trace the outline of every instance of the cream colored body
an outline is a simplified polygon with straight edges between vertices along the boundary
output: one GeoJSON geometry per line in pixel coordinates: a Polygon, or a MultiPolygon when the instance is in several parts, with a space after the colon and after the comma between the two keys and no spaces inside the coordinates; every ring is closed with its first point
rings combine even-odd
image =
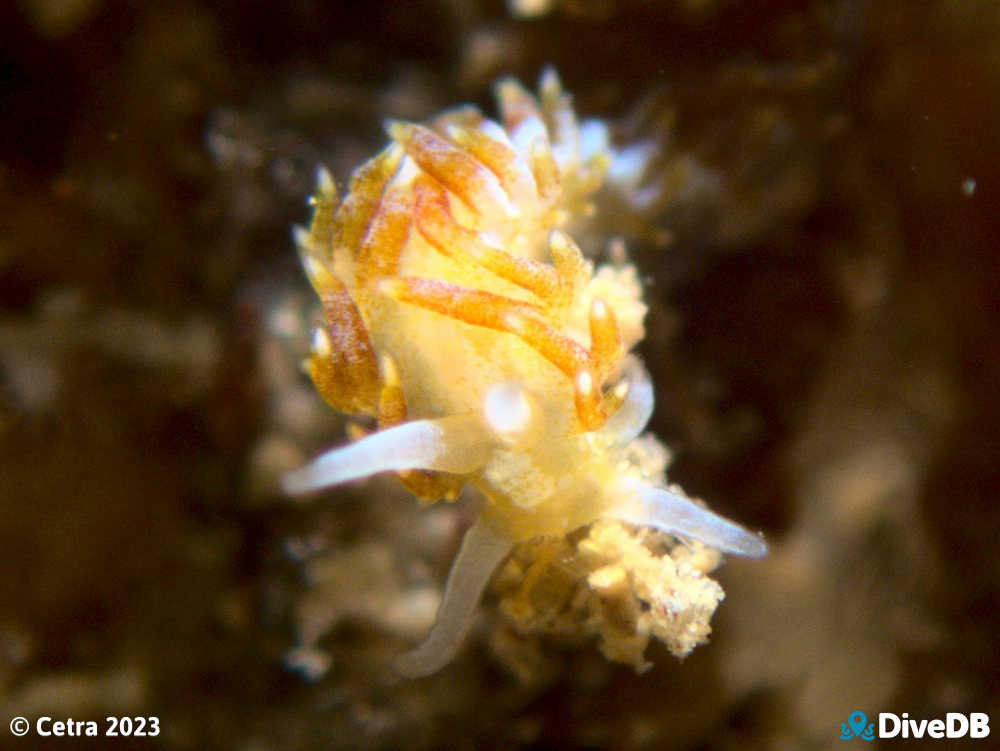
{"type": "Polygon", "coordinates": [[[512,81],[498,86],[503,125],[487,120],[467,107],[432,120],[432,128],[396,123],[388,129],[395,143],[359,170],[348,195],[341,201],[328,177],[321,181],[311,232],[298,236],[307,271],[327,310],[328,326],[317,331],[309,367],[320,393],[337,408],[375,414],[381,430],[349,446],[331,451],[286,479],[288,492],[303,492],[392,469],[422,497],[453,497],[457,488],[470,483],[486,496],[487,504],[455,563],[437,624],[428,642],[410,657],[406,673],[432,672],[454,652],[489,574],[516,542],[543,536],[560,536],[600,519],[620,519],[694,537],[725,551],[759,556],[766,550],[761,540],[663,486],[667,453],[652,437],[639,437],[652,409],[652,389],[639,361],[627,353],[642,339],[645,308],[635,268],[624,262],[594,269],[565,232],[593,212],[588,200],[614,157],[601,126],[579,125],[555,75],[547,73],[537,100],[512,81]]]}

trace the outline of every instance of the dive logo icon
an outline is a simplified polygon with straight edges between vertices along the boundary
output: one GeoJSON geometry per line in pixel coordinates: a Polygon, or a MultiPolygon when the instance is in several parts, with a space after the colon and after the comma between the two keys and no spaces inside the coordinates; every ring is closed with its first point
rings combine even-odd
{"type": "Polygon", "coordinates": [[[853,737],[858,737],[870,742],[875,739],[875,727],[874,723],[868,723],[866,715],[860,711],[854,711],[849,715],[847,723],[841,723],[841,731],[840,738],[847,741],[853,737]]]}

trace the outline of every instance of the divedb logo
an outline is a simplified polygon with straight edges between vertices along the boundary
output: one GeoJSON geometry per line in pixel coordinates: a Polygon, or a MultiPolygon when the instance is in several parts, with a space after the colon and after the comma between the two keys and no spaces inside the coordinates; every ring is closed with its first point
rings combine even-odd
{"type": "Polygon", "coordinates": [[[849,715],[847,723],[841,723],[841,740],[848,740],[855,736],[867,741],[873,740],[875,736],[874,731],[874,723],[868,724],[866,715],[862,712],[858,711],[854,711],[849,715]]]}
{"type": "Polygon", "coordinates": [[[859,738],[865,741],[872,741],[875,737],[887,739],[893,738],[914,739],[930,738],[935,739],[951,739],[968,737],[974,739],[983,739],[990,735],[989,716],[985,713],[974,712],[969,714],[950,712],[944,718],[912,720],[906,712],[901,715],[885,712],[879,713],[876,732],[876,723],[869,723],[865,714],[860,711],[855,711],[850,714],[846,723],[841,723],[840,739],[845,740],[859,738]]]}

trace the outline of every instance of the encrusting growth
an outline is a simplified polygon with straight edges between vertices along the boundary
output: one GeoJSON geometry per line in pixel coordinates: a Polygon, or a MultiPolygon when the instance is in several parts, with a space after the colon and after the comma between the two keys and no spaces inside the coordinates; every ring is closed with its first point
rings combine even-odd
{"type": "MultiPolygon", "coordinates": [[[[472,106],[449,110],[423,125],[393,121],[386,127],[392,144],[357,170],[343,199],[328,174],[321,171],[312,226],[295,234],[306,272],[322,303],[326,321],[314,333],[307,369],[324,400],[341,411],[375,417],[379,429],[285,476],[284,490],[297,495],[391,470],[422,500],[453,499],[466,484],[476,487],[487,499],[453,564],[435,626],[422,646],[402,658],[398,669],[408,676],[426,675],[442,667],[459,648],[488,579],[519,542],[565,541],[567,534],[603,519],[573,553],[589,561],[576,567],[594,593],[630,591],[655,612],[635,616],[660,620],[635,627],[670,641],[671,627],[698,637],[673,650],[682,655],[703,638],[722,590],[705,593],[705,573],[718,557],[701,567],[675,565],[681,546],[661,557],[637,554],[642,527],[650,527],[722,552],[759,557],[767,551],[763,540],[665,485],[666,451],[649,435],[641,435],[653,408],[653,389],[639,358],[628,353],[642,337],[645,306],[635,268],[625,262],[593,268],[568,233],[594,212],[589,200],[616,158],[602,123],[579,123],[554,71],[543,73],[537,98],[510,79],[497,86],[501,122],[490,121],[472,106]],[[651,579],[679,576],[669,589],[657,589],[651,579]],[[684,581],[695,582],[698,592],[687,599],[684,581]]],[[[531,624],[527,582],[501,604],[527,629],[531,624]]],[[[605,654],[641,665],[641,651],[617,649],[604,639],[605,654]]]]}

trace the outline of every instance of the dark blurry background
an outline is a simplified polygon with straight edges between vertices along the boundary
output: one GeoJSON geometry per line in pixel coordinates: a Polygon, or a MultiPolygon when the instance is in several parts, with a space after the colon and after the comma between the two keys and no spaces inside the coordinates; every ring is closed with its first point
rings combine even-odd
{"type": "MultiPolygon", "coordinates": [[[[1000,6],[991,0],[571,0],[510,4],[464,0],[374,3],[23,1],[0,5],[0,680],[3,747],[45,747],[39,738],[12,738],[5,725],[15,715],[102,720],[107,714],[160,717],[159,737],[118,741],[114,747],[189,749],[577,748],[656,749],[841,748],[840,725],[852,710],[942,718],[946,712],[989,712],[1000,725],[1000,505],[996,502],[1000,468],[1000,253],[1000,6]],[[290,225],[306,222],[315,165],[327,164],[340,184],[385,142],[380,123],[388,116],[418,119],[467,100],[491,112],[490,84],[509,72],[532,85],[545,63],[555,64],[581,115],[608,119],[620,144],[651,141],[661,150],[645,179],[645,205],[616,194],[601,199],[595,238],[622,236],[648,283],[649,335],[642,349],[658,389],[653,428],[677,453],[671,479],[770,539],[773,554],[761,562],[731,560],[717,574],[727,591],[711,641],[682,663],[655,648],[646,674],[606,663],[591,643],[540,642],[514,651],[489,597],[469,646],[451,666],[424,682],[401,683],[388,668],[392,656],[418,640],[468,516],[461,505],[422,510],[390,481],[375,480],[310,504],[289,503],[274,490],[275,476],[343,437],[342,419],[321,404],[296,369],[314,311],[290,238],[290,225]]],[[[52,748],[106,747],[63,737],[52,748]]]]}

